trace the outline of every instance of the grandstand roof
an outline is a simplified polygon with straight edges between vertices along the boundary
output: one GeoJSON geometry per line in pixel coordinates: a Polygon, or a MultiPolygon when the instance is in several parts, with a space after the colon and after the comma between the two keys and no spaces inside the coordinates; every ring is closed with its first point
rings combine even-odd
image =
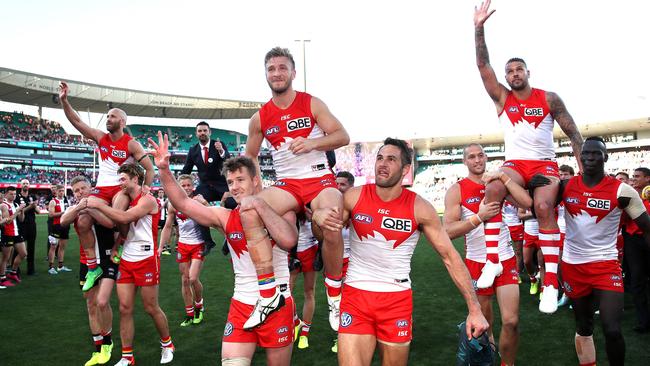
{"type": "Polygon", "coordinates": [[[66,81],[70,87],[69,98],[74,107],[80,110],[104,114],[110,107],[121,108],[130,116],[178,118],[187,119],[248,119],[264,104],[261,102],[206,98],[174,95],[113,87],[81,82],[41,75],[0,67],[0,100],[15,103],[54,108],[59,108],[58,97],[58,89],[59,81],[66,81]]]}
{"type": "MultiPolygon", "coordinates": [[[[435,137],[412,140],[415,150],[419,152],[434,149],[463,146],[470,143],[491,144],[498,144],[503,143],[504,139],[503,132],[490,132],[492,133],[457,136],[453,136],[435,137]]],[[[644,131],[650,130],[650,117],[644,117],[635,119],[582,124],[577,125],[583,137],[608,135],[620,133],[644,131]]],[[[554,130],[554,138],[564,138],[566,137],[557,124],[554,130]]]]}

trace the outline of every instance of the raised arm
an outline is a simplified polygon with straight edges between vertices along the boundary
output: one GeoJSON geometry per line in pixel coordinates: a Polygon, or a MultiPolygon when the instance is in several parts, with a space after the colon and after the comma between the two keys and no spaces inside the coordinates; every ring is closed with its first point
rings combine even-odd
{"type": "Polygon", "coordinates": [[[59,96],[59,100],[63,108],[65,114],[70,123],[85,137],[93,140],[97,143],[103,137],[104,133],[98,129],[93,128],[84,122],[68,101],[68,95],[69,89],[68,84],[62,81],[59,86],[60,87],[59,96]]]}
{"type": "Polygon", "coordinates": [[[582,172],[582,163],[580,159],[581,151],[583,143],[583,138],[572,117],[567,110],[565,105],[560,97],[556,93],[546,91],[546,100],[550,110],[551,114],[567,137],[570,139],[573,153],[576,158],[580,172],[582,172]]]}
{"type": "Polygon", "coordinates": [[[129,143],[128,147],[131,154],[141,166],[145,169],[145,173],[144,186],[150,188],[154,178],[155,173],[153,164],[151,160],[140,143],[133,138],[129,143]]]}
{"type": "Polygon", "coordinates": [[[445,209],[443,219],[444,228],[450,239],[455,239],[470,232],[483,222],[495,216],[499,213],[501,206],[501,202],[492,202],[486,204],[483,200],[480,204],[478,213],[472,216],[467,220],[462,220],[461,209],[461,199],[460,186],[456,183],[450,187],[445,196],[445,209]]]}
{"type": "Polygon", "coordinates": [[[469,313],[466,323],[467,327],[466,332],[469,339],[472,336],[477,337],[487,330],[489,326],[487,321],[483,315],[468,271],[464,263],[459,254],[453,246],[441,224],[436,211],[430,203],[418,196],[415,203],[415,216],[422,232],[435,250],[439,254],[449,273],[451,278],[465,300],[469,313]]]}
{"type": "Polygon", "coordinates": [[[506,87],[498,82],[495,72],[490,64],[488,51],[485,39],[484,30],[484,23],[496,10],[489,10],[490,2],[492,1],[488,0],[479,7],[475,7],[474,17],[475,31],[476,62],[486,91],[497,107],[499,113],[505,103],[508,90],[506,87]]]}
{"type": "Polygon", "coordinates": [[[207,207],[187,196],[174,177],[169,167],[169,162],[170,154],[168,150],[169,143],[167,134],[164,135],[158,130],[158,143],[149,138],[149,143],[153,148],[149,153],[153,155],[155,164],[158,168],[162,186],[170,201],[175,208],[190,217],[200,225],[205,226],[212,226],[218,228],[223,226],[218,213],[221,208],[211,207],[207,207]]]}

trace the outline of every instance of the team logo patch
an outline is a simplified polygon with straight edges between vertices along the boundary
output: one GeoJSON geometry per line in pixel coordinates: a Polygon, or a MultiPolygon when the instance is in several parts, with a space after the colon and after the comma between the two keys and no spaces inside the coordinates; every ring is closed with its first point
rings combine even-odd
{"type": "Polygon", "coordinates": [[[232,334],[234,329],[234,327],[232,323],[228,321],[225,326],[224,332],[224,336],[228,336],[232,334]]]}
{"type": "Polygon", "coordinates": [[[279,187],[285,186],[286,184],[285,182],[281,181],[277,181],[274,185],[274,186],[279,187]]]}
{"type": "Polygon", "coordinates": [[[181,260],[182,258],[182,256],[180,252],[177,252],[177,260],[181,260]]]}
{"type": "Polygon", "coordinates": [[[92,188],[91,190],[91,194],[99,194],[99,192],[100,192],[98,188],[92,188]]]}
{"type": "Polygon", "coordinates": [[[405,232],[412,232],[412,221],[408,219],[396,218],[389,217],[387,216],[382,217],[381,228],[394,231],[405,232]]]}
{"type": "Polygon", "coordinates": [[[505,162],[503,165],[503,167],[513,167],[516,165],[512,162],[505,162]]]}
{"type": "Polygon", "coordinates": [[[271,127],[270,127],[266,130],[265,135],[268,136],[275,134],[280,132],[280,128],[277,126],[273,126],[271,127]]]}
{"type": "Polygon", "coordinates": [[[468,198],[466,201],[467,204],[473,204],[478,203],[482,200],[481,199],[480,197],[470,197],[472,198],[468,198]]]}
{"type": "Polygon", "coordinates": [[[508,108],[508,112],[511,113],[518,113],[519,111],[518,107],[516,106],[512,106],[508,108]]]}
{"type": "Polygon", "coordinates": [[[322,179],[320,182],[321,185],[324,186],[332,186],[333,184],[332,180],[330,179],[322,179]]]}
{"type": "Polygon", "coordinates": [[[278,334],[284,334],[288,332],[288,328],[287,326],[283,326],[279,328],[278,328],[276,332],[278,334]]]}
{"type": "Polygon", "coordinates": [[[362,213],[356,213],[353,218],[356,221],[365,224],[370,224],[373,222],[373,218],[369,215],[362,213]]]}
{"type": "Polygon", "coordinates": [[[236,241],[242,240],[243,238],[244,237],[242,232],[233,232],[228,235],[229,240],[236,241]]]}
{"type": "Polygon", "coordinates": [[[310,129],[312,126],[311,121],[309,117],[305,117],[303,118],[299,118],[291,120],[286,122],[287,124],[287,130],[290,132],[295,130],[304,129],[310,129]]]}
{"type": "Polygon", "coordinates": [[[343,327],[347,327],[351,325],[353,321],[353,317],[348,313],[347,312],[343,312],[340,316],[340,326],[343,327]]]}
{"type": "Polygon", "coordinates": [[[409,321],[404,319],[403,320],[399,320],[396,322],[396,326],[399,328],[407,328],[409,325],[409,321]]]}
{"type": "Polygon", "coordinates": [[[563,285],[565,292],[570,293],[572,292],[572,287],[565,281],[564,280],[563,285]]]}
{"type": "Polygon", "coordinates": [[[101,151],[107,153],[108,151],[108,149],[106,147],[102,146],[100,148],[101,151]]]}
{"type": "Polygon", "coordinates": [[[611,278],[612,281],[621,281],[621,276],[616,275],[612,275],[611,278]]]}
{"type": "Polygon", "coordinates": [[[144,277],[147,278],[153,278],[153,273],[149,272],[147,273],[145,273],[144,277]]]}

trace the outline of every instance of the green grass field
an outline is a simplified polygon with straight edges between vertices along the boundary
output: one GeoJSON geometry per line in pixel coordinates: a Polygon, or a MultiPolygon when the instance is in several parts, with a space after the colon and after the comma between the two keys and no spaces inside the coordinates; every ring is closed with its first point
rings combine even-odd
{"type": "MultiPolygon", "coordinates": [[[[46,235],[45,216],[38,218],[37,250],[36,254],[37,276],[24,276],[23,284],[0,291],[0,307],[5,313],[0,322],[0,365],[83,365],[93,351],[84,300],[78,286],[78,241],[72,229],[65,262],[75,272],[53,276],[47,274],[47,264],[44,260],[46,235]]],[[[201,277],[205,290],[204,300],[206,308],[205,321],[198,326],[183,328],[179,326],[184,315],[178,268],[173,256],[163,256],[160,292],[160,303],[168,318],[172,337],[177,348],[173,365],[220,365],[220,344],[233,285],[233,277],[231,263],[216,250],[208,257],[201,277]]],[[[414,334],[409,361],[410,365],[454,365],[457,340],[456,325],[466,317],[466,307],[434,251],[423,240],[414,253],[412,269],[414,296],[414,334]]],[[[521,284],[520,341],[517,365],[577,365],[577,359],[573,347],[574,329],[573,313],[567,308],[562,308],[552,316],[541,314],[537,309],[537,300],[528,295],[528,286],[521,284]]],[[[310,347],[305,350],[294,349],[292,365],[336,365],[336,355],[330,351],[334,334],[327,323],[327,308],[322,280],[317,282],[317,307],[310,338],[310,347]]],[[[160,353],[158,337],[151,320],[144,312],[139,301],[136,306],[136,330],[134,349],[138,365],[158,365],[160,353]]],[[[623,328],[627,347],[627,365],[649,365],[650,335],[639,336],[631,330],[634,323],[634,311],[631,299],[627,296],[623,328]]],[[[109,365],[116,363],[120,358],[119,317],[115,294],[112,302],[114,314],[113,330],[116,347],[109,365]]],[[[598,320],[595,336],[599,365],[607,364],[603,337],[598,320]]],[[[258,350],[253,365],[265,365],[263,355],[258,350]]],[[[298,306],[302,305],[301,281],[295,295],[298,306]]],[[[222,239],[215,234],[215,238],[219,244],[222,239]]],[[[495,330],[498,335],[499,327],[496,323],[495,330]]],[[[456,245],[461,248],[462,243],[458,241],[456,245]]]]}

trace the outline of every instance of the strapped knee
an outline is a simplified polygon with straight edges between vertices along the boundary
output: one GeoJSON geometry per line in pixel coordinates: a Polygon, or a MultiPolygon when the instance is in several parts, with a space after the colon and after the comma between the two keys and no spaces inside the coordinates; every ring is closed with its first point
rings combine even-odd
{"type": "Polygon", "coordinates": [[[231,357],[227,358],[222,358],[222,366],[249,366],[251,363],[251,359],[250,359],[243,357],[231,357]]]}

